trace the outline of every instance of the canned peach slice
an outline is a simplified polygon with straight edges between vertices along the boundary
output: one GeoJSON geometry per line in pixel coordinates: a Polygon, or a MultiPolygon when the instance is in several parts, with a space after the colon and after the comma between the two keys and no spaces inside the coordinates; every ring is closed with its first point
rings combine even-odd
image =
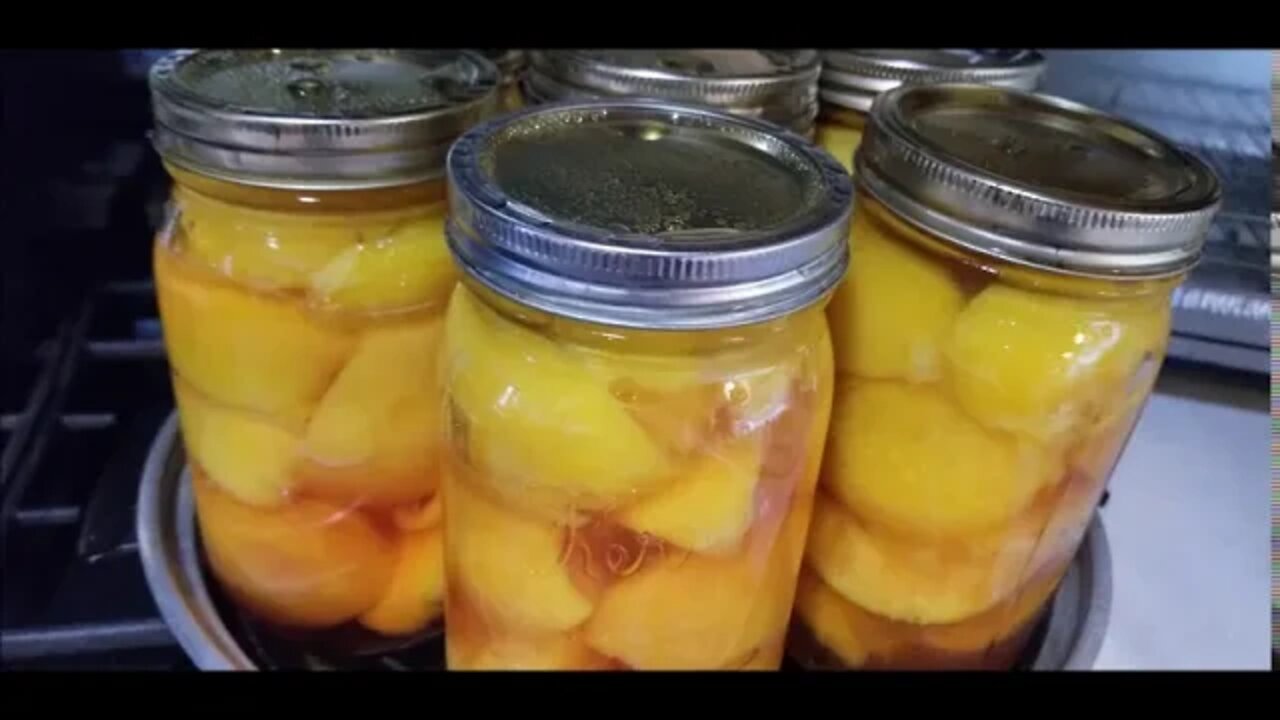
{"type": "Polygon", "coordinates": [[[312,217],[300,217],[293,214],[250,209],[220,201],[179,186],[175,191],[175,198],[180,207],[181,251],[187,256],[236,281],[252,287],[270,290],[302,290],[309,286],[312,275],[345,250],[358,242],[359,235],[346,218],[328,219],[312,217]]]}
{"type": "Polygon", "coordinates": [[[429,498],[425,498],[416,502],[398,506],[392,510],[392,518],[397,528],[407,531],[425,530],[437,527],[441,524],[443,513],[443,492],[437,492],[429,498]]]}
{"type": "Polygon", "coordinates": [[[1039,568],[1028,573],[1028,578],[1019,589],[1003,602],[982,614],[958,623],[920,628],[920,635],[924,643],[936,648],[961,652],[981,651],[1009,637],[1027,625],[1044,606],[1055,590],[1070,560],[1068,555],[1052,565],[1039,568]]]}
{"type": "Polygon", "coordinates": [[[905,641],[884,627],[886,622],[877,620],[856,608],[807,568],[801,570],[795,598],[795,614],[814,637],[826,650],[836,654],[843,663],[851,667],[862,666],[872,655],[889,655],[905,641]]]}
{"type": "Polygon", "coordinates": [[[943,370],[943,345],[963,304],[962,291],[945,267],[923,256],[923,252],[886,239],[878,225],[883,222],[867,213],[859,213],[854,216],[852,259],[848,278],[836,292],[827,310],[831,325],[838,371],[870,378],[925,382],[941,378],[943,370]]]}
{"type": "Polygon", "coordinates": [[[715,429],[716,409],[723,400],[719,385],[710,379],[697,359],[668,356],[641,356],[594,352],[574,347],[575,354],[593,376],[598,377],[615,399],[622,404],[635,422],[647,432],[654,442],[672,454],[683,456],[695,453],[712,439],[715,429]]]}
{"type": "Polygon", "coordinates": [[[686,461],[684,471],[677,471],[675,480],[655,494],[628,507],[619,513],[618,522],[638,532],[648,533],[685,549],[701,552],[722,552],[738,546],[754,519],[755,493],[761,467],[762,443],[758,434],[707,448],[702,455],[686,461]]]}
{"type": "Polygon", "coordinates": [[[771,641],[784,628],[794,589],[806,514],[797,510],[759,523],[749,535],[744,553],[726,558],[668,549],[665,557],[606,589],[584,630],[587,643],[598,652],[621,660],[636,669],[717,669],[744,662],[752,651],[771,641]]]}
{"type": "Polygon", "coordinates": [[[215,484],[241,502],[257,506],[271,506],[285,503],[292,484],[292,473],[300,445],[300,437],[259,415],[218,405],[193,388],[182,377],[174,376],[173,385],[182,425],[182,434],[187,451],[215,484]]]}
{"type": "Polygon", "coordinates": [[[924,536],[941,536],[980,531],[1010,519],[1028,505],[1040,487],[1051,482],[1058,471],[1056,455],[1037,446],[979,426],[933,388],[874,381],[856,384],[838,400],[833,412],[823,485],[848,506],[878,521],[924,536]]]}
{"type": "Polygon", "coordinates": [[[400,537],[395,569],[392,578],[383,595],[376,605],[359,617],[359,622],[366,627],[385,635],[399,635],[410,634],[423,629],[435,618],[439,617],[444,594],[443,535],[439,528],[405,533],[400,537]]]}
{"type": "Polygon", "coordinates": [[[980,542],[973,550],[964,546],[961,538],[934,543],[914,542],[871,532],[834,500],[820,495],[816,502],[806,550],[807,561],[823,581],[843,597],[869,611],[893,619],[916,623],[951,623],[987,610],[1009,594],[1016,587],[1034,549],[1037,534],[1010,532],[1001,543],[980,542]]]}
{"type": "Polygon", "coordinates": [[[721,388],[725,401],[730,433],[739,436],[748,435],[761,431],[791,408],[793,387],[799,372],[798,363],[789,358],[785,361],[763,366],[757,370],[736,374],[726,379],[721,388]]]}
{"type": "Polygon", "coordinates": [[[1041,439],[1057,439],[1074,430],[1099,405],[1118,402],[1124,397],[1127,383],[1140,368],[1145,353],[1158,351],[1158,334],[1121,312],[1119,305],[1024,290],[1006,285],[992,285],[979,294],[958,318],[946,349],[950,380],[955,395],[964,410],[987,427],[1025,434],[1041,439]]]}
{"type": "Polygon", "coordinates": [[[332,627],[352,619],[373,607],[383,596],[394,571],[395,548],[360,512],[309,499],[299,499],[279,508],[261,509],[239,503],[196,472],[192,476],[203,542],[212,567],[233,598],[265,620],[292,627],[332,627]]]}
{"type": "Polygon", "coordinates": [[[228,285],[185,264],[168,249],[158,244],[155,253],[155,278],[169,361],[181,376],[208,397],[223,404],[267,414],[292,427],[300,427],[350,353],[354,344],[353,336],[317,324],[291,303],[228,285]]]}
{"type": "Polygon", "coordinates": [[[412,502],[432,494],[438,486],[441,439],[442,398],[436,375],[436,359],[443,322],[438,316],[374,327],[363,334],[351,358],[318,403],[307,426],[304,447],[307,460],[299,472],[307,492],[340,501],[384,506],[412,502]]]}
{"type": "Polygon", "coordinates": [[[443,305],[456,281],[456,275],[447,248],[443,229],[445,213],[438,213],[409,222],[394,228],[372,227],[361,234],[360,242],[352,245],[336,255],[311,277],[311,301],[320,308],[361,312],[396,311],[428,305],[443,305]]]}
{"type": "Polygon", "coordinates": [[[503,493],[504,498],[557,503],[560,509],[607,509],[661,483],[669,474],[668,456],[597,377],[585,371],[583,365],[549,339],[508,321],[500,321],[465,291],[454,294],[447,317],[446,350],[451,359],[450,395],[465,424],[465,455],[487,482],[521,488],[520,493],[503,493]]]}
{"type": "Polygon", "coordinates": [[[575,634],[558,634],[525,636],[509,633],[497,633],[475,642],[471,639],[459,639],[457,652],[465,659],[461,667],[471,671],[502,670],[554,671],[561,670],[609,670],[614,664],[609,659],[599,655],[592,650],[575,634]]]}
{"type": "Polygon", "coordinates": [[[446,517],[445,530],[451,572],[485,624],[530,632],[563,631],[579,625],[592,613],[592,603],[575,586],[562,562],[562,533],[554,526],[530,520],[498,506],[463,482],[452,479],[445,490],[446,517]]]}

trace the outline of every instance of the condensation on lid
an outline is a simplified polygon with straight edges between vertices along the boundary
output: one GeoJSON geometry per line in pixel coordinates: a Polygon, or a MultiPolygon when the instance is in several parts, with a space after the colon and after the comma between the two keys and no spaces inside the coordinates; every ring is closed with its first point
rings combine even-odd
{"type": "Polygon", "coordinates": [[[811,51],[781,51],[754,49],[592,49],[586,50],[566,51],[587,61],[629,72],[655,71],[681,77],[728,79],[782,77],[805,72],[813,68],[818,57],[811,51]]]}
{"type": "Polygon", "coordinates": [[[820,70],[820,55],[813,50],[724,49],[579,49],[533,51],[530,55],[530,75],[545,100],[561,100],[577,97],[645,97],[707,105],[747,115],[757,116],[800,132],[807,132],[817,109],[817,80],[820,70]]]}
{"type": "Polygon", "coordinates": [[[583,124],[546,122],[500,134],[486,151],[484,161],[496,186],[516,201],[550,217],[615,232],[651,235],[711,231],[731,233],[777,227],[813,206],[823,189],[819,170],[797,153],[786,151],[785,145],[774,146],[777,156],[747,142],[737,142],[712,129],[692,124],[675,124],[626,117],[583,124]]]}
{"type": "Polygon", "coordinates": [[[484,70],[469,56],[449,51],[323,50],[217,50],[193,54],[176,63],[166,85],[170,92],[182,93],[195,102],[224,111],[325,119],[367,119],[440,109],[471,100],[483,92],[480,81],[484,70]]]}
{"type": "Polygon", "coordinates": [[[452,206],[450,244],[464,269],[506,295],[559,314],[613,324],[652,327],[724,326],[763,320],[814,300],[832,288],[843,270],[851,184],[834,159],[802,139],[761,122],[712,110],[645,100],[619,100],[537,107],[487,123],[459,139],[449,157],[452,206]]]}
{"type": "Polygon", "coordinates": [[[306,50],[236,49],[179,52],[155,64],[150,77],[157,131],[157,145],[167,160],[205,172],[255,184],[286,186],[372,186],[404,182],[440,173],[448,143],[496,107],[497,67],[478,53],[452,50],[326,49],[306,50]]]}
{"type": "Polygon", "coordinates": [[[1153,132],[1066,100],[982,85],[939,84],[901,87],[882,96],[875,104],[856,160],[860,183],[864,167],[870,175],[862,185],[912,220],[964,244],[1023,261],[1069,271],[1110,274],[1158,274],[1181,271],[1196,260],[1220,200],[1219,180],[1204,163],[1153,132]]]}

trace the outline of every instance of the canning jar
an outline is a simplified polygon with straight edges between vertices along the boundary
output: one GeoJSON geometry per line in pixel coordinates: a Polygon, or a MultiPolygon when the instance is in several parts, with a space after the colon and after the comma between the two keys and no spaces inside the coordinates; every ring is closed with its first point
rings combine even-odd
{"type": "Polygon", "coordinates": [[[443,350],[450,461],[445,498],[448,666],[452,669],[774,669],[778,668],[816,482],[832,391],[831,346],[822,307],[846,268],[851,183],[835,161],[806,140],[763,122],[666,102],[616,100],[534,108],[497,119],[463,136],[450,153],[451,214],[447,238],[463,277],[449,305],[443,350]]]}
{"type": "Polygon", "coordinates": [[[338,649],[433,631],[442,611],[440,393],[436,362],[445,305],[457,278],[442,234],[447,201],[443,173],[447,147],[461,131],[493,112],[497,69],[480,55],[467,52],[212,50],[179,53],[156,64],[151,76],[156,145],[173,180],[169,217],[154,246],[154,275],[182,433],[192,474],[203,551],[225,595],[265,628],[338,649]]]}
{"type": "Polygon", "coordinates": [[[618,97],[643,97],[715,107],[728,112],[768,120],[811,139],[818,107],[817,92],[820,58],[816,50],[638,49],[607,50],[578,49],[531,51],[524,86],[526,100],[531,103],[578,99],[618,97]]]}
{"type": "Polygon", "coordinates": [[[496,65],[499,71],[499,107],[501,111],[507,112],[516,110],[522,107],[524,103],[520,88],[520,80],[523,75],[527,62],[526,51],[515,49],[485,49],[480,51],[496,65]]]}
{"type": "Polygon", "coordinates": [[[843,49],[823,52],[823,64],[819,84],[820,109],[816,134],[817,141],[851,171],[854,154],[863,134],[867,114],[878,94],[903,84],[949,82],[979,83],[1024,90],[1035,90],[1046,66],[1042,55],[1031,50],[938,49],[934,50],[878,49],[843,49]]]}
{"type": "Polygon", "coordinates": [[[851,271],[828,307],[837,369],[837,387],[823,469],[795,610],[794,657],[810,666],[894,668],[1005,668],[1012,665],[1083,538],[1112,469],[1154,384],[1170,331],[1171,292],[1197,259],[1220,196],[1218,180],[1203,163],[1143,129],[1055,98],[978,84],[900,86],[876,100],[857,157],[851,271]]]}

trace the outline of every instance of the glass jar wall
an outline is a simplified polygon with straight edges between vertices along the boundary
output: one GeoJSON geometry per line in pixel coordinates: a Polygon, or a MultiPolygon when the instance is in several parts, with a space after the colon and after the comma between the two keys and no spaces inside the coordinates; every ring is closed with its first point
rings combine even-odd
{"type": "Polygon", "coordinates": [[[449,306],[445,327],[444,371],[451,459],[446,494],[447,663],[451,669],[776,669],[779,665],[810,515],[832,395],[831,345],[822,307],[845,268],[850,185],[836,162],[793,136],[776,135],[772,126],[707,110],[650,102],[612,101],[553,107],[470,133],[459,141],[449,161],[454,207],[449,243],[465,275],[449,306]]]}
{"type": "Polygon", "coordinates": [[[169,218],[154,247],[154,273],[182,434],[192,472],[202,545],[217,582],[233,602],[262,625],[304,642],[343,652],[438,630],[443,605],[441,392],[436,364],[446,304],[457,279],[443,236],[446,205],[443,166],[439,123],[470,124],[492,111],[497,70],[481,57],[458,53],[208,51],[174,56],[153,73],[159,149],[174,182],[169,218]],[[423,73],[457,76],[451,100],[420,91],[423,73]],[[373,97],[404,123],[396,129],[370,127],[367,102],[373,97]],[[278,135],[260,148],[249,130],[269,125],[278,135]],[[390,151],[407,138],[424,144],[407,158],[390,151]],[[202,103],[216,104],[229,114],[206,113],[202,103]]]}
{"type": "Polygon", "coordinates": [[[875,104],[858,161],[851,271],[828,307],[838,380],[825,459],[796,602],[791,654],[807,666],[871,668],[1007,668],[1013,663],[1080,544],[1110,473],[1155,382],[1169,334],[1171,292],[1195,260],[1218,201],[1218,182],[1204,165],[1142,130],[1055,99],[974,85],[939,85],[891,90],[875,104]]]}
{"type": "Polygon", "coordinates": [[[822,72],[819,81],[820,111],[817,122],[815,140],[851,171],[854,154],[861,140],[866,117],[876,97],[883,92],[906,83],[952,82],[972,82],[1024,90],[1034,90],[1044,70],[1044,59],[1039,53],[1027,50],[901,50],[845,49],[824,52],[822,72]]]}

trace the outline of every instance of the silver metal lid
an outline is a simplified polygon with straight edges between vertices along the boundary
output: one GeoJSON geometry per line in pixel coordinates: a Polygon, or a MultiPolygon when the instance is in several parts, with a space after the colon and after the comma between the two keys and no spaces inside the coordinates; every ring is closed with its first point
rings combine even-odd
{"type": "Polygon", "coordinates": [[[651,49],[582,49],[531,51],[527,82],[531,97],[538,101],[616,97],[644,97],[711,106],[738,114],[758,117],[804,134],[808,132],[817,114],[817,83],[821,59],[816,50],[651,49]]]}
{"type": "Polygon", "coordinates": [[[984,85],[939,84],[903,86],[882,95],[873,107],[854,163],[858,185],[911,223],[969,249],[1027,265],[1082,275],[1155,277],[1183,272],[1197,261],[1221,196],[1219,180],[1206,164],[1152,132],[1067,100],[984,85]]]}
{"type": "Polygon", "coordinates": [[[448,227],[449,246],[462,269],[478,282],[522,304],[562,316],[618,326],[660,329],[694,329],[737,326],[782,316],[819,300],[840,281],[848,262],[847,236],[852,190],[848,175],[830,155],[794,134],[772,125],[708,108],[637,99],[533,107],[483,124],[458,139],[448,157],[451,215],[448,227]]]}
{"type": "Polygon", "coordinates": [[[887,50],[867,49],[826,50],[823,54],[823,67],[819,83],[821,102],[866,113],[878,95],[901,84],[952,82],[977,83],[1022,90],[1035,90],[1045,70],[1044,56],[1034,50],[1022,49],[996,50],[966,49],[887,50]]]}
{"type": "Polygon", "coordinates": [[[245,184],[288,188],[345,189],[399,185],[441,176],[448,147],[459,134],[497,109],[498,69],[480,54],[462,50],[236,50],[181,51],[158,62],[150,72],[157,149],[167,161],[196,172],[245,184]]]}

